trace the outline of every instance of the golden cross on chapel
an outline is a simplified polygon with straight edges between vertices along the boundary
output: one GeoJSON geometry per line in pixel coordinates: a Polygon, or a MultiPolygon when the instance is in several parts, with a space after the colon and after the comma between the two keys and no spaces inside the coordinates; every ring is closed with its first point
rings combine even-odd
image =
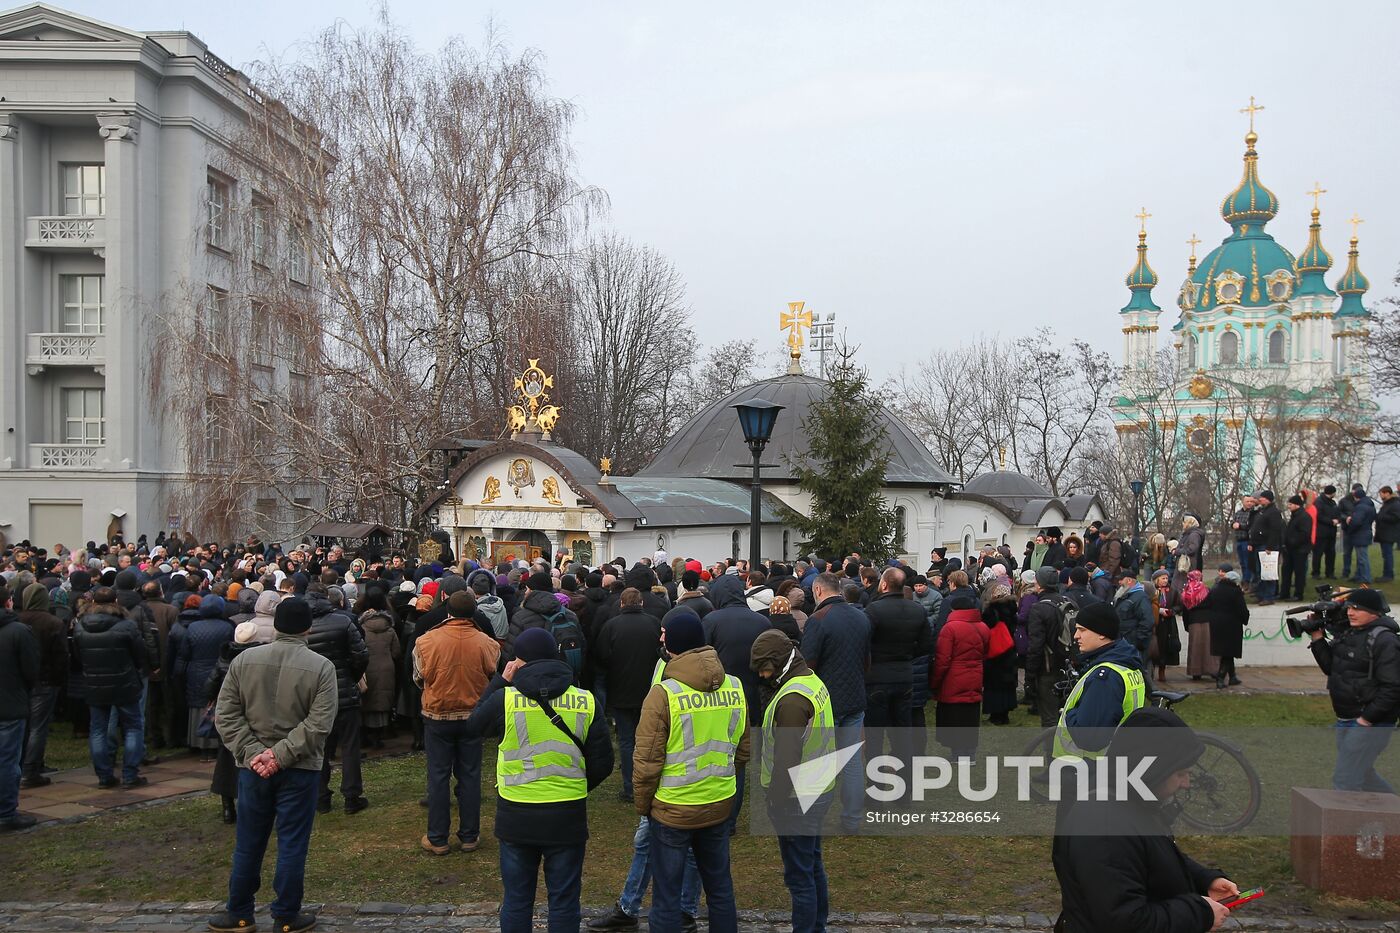
{"type": "Polygon", "coordinates": [[[1153,216],[1153,215],[1146,211],[1145,205],[1135,216],[1140,221],[1140,232],[1145,234],[1145,220],[1153,216]]]}
{"type": "Polygon", "coordinates": [[[1247,113],[1249,116],[1249,133],[1254,134],[1254,114],[1265,109],[1264,105],[1256,105],[1255,101],[1255,97],[1251,94],[1249,106],[1238,111],[1241,113],[1247,113]]]}
{"type": "Polygon", "coordinates": [[[1320,209],[1319,205],[1320,195],[1328,192],[1327,189],[1323,189],[1320,187],[1320,183],[1315,181],[1315,188],[1305,193],[1311,195],[1314,200],[1314,212],[1320,209]]]}
{"type": "Polygon", "coordinates": [[[1352,217],[1347,221],[1352,227],[1352,238],[1353,240],[1357,239],[1359,225],[1366,222],[1357,215],[1359,214],[1353,213],[1352,217]]]}
{"type": "Polygon", "coordinates": [[[1193,258],[1195,256],[1196,248],[1202,241],[1193,233],[1191,238],[1186,241],[1191,248],[1191,254],[1193,258]]]}
{"type": "Polygon", "coordinates": [[[788,302],[788,311],[782,313],[780,319],[780,329],[789,330],[788,341],[790,360],[789,373],[800,373],[799,359],[804,342],[803,331],[812,328],[812,312],[804,310],[805,302],[801,301],[788,302]]]}

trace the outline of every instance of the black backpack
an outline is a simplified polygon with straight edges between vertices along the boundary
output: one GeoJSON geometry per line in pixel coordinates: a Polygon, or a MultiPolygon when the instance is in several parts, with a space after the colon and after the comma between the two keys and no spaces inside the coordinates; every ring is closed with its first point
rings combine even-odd
{"type": "Polygon", "coordinates": [[[546,619],[546,628],[556,641],[559,660],[565,661],[573,670],[575,684],[578,684],[583,669],[585,653],[585,640],[580,624],[561,607],[546,619]]]}
{"type": "Polygon", "coordinates": [[[1045,647],[1051,672],[1057,672],[1070,660],[1076,657],[1078,649],[1074,641],[1074,635],[1079,607],[1075,602],[1062,594],[1056,593],[1048,596],[1043,600],[1055,607],[1059,623],[1056,628],[1046,633],[1045,647]]]}

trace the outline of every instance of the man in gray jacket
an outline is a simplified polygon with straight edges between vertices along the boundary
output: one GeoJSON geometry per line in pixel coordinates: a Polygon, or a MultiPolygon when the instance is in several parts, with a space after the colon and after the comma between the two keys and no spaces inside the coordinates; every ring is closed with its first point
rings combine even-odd
{"type": "Polygon", "coordinates": [[[260,884],[263,857],[275,823],[279,845],[271,911],[277,933],[299,933],[315,926],[316,916],[301,912],[306,858],[315,812],[325,745],[337,715],[338,693],[335,664],[308,648],[306,636],[312,625],[311,608],[303,598],[287,598],[277,605],[274,624],[276,641],[244,650],[232,662],[219,694],[216,710],[216,729],[238,765],[237,831],[226,911],[208,920],[211,931],[248,931],[254,929],[254,896],[260,884]]]}

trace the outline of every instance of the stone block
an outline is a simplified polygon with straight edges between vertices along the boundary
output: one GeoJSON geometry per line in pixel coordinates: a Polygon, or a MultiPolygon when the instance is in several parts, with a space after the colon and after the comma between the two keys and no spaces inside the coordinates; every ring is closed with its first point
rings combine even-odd
{"type": "Polygon", "coordinates": [[[1400,888],[1400,797],[1388,794],[1293,788],[1291,802],[1291,852],[1294,875],[1302,884],[1325,893],[1360,899],[1395,897],[1400,888]]]}

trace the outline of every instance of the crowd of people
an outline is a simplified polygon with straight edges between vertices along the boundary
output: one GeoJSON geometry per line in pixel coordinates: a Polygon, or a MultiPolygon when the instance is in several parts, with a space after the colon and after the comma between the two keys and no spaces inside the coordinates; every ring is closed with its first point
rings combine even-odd
{"type": "MultiPolygon", "coordinates": [[[[613,910],[589,922],[591,929],[634,929],[649,884],[651,930],[694,929],[702,889],[712,931],[737,926],[728,849],[743,803],[751,726],[765,739],[758,760],[767,805],[787,822],[777,837],[796,930],[824,930],[828,908],[820,826],[829,805],[845,831],[860,832],[866,820],[863,757],[919,753],[932,703],[935,740],[957,757],[974,754],[980,726],[1006,726],[1021,704],[1056,732],[1056,754],[1100,755],[1116,729],[1186,657],[1187,676],[1232,686],[1249,613],[1244,596],[1271,525],[1267,491],[1233,524],[1254,546],[1204,586],[1204,533],[1191,517],[1171,541],[1158,534],[1141,547],[1099,521],[1078,535],[1047,527],[1017,556],[1004,544],[960,559],[935,548],[923,570],[897,560],[714,561],[655,555],[586,566],[563,555],[553,561],[414,560],[401,554],[352,556],[339,547],[219,546],[178,539],[45,550],[23,543],[5,552],[0,627],[0,829],[23,829],[34,821],[17,809],[18,787],[48,783],[44,745],[56,717],[88,737],[93,769],[101,786],[140,787],[149,749],[189,749],[216,762],[211,786],[236,834],[227,910],[209,922],[214,930],[250,930],[264,851],[274,825],[279,838],[273,915],[283,933],[309,929],[316,919],[301,910],[304,865],[314,814],[332,809],[334,758],[344,812],[355,815],[372,806],[361,771],[362,750],[403,729],[426,755],[424,852],[436,857],[479,848],[483,739],[498,737],[495,834],[502,878],[501,929],[528,930],[542,866],[552,929],[578,930],[589,795],[620,763],[620,794],[639,814],[630,870],[613,910]],[[789,766],[864,738],[866,746],[828,786],[795,788],[789,766]],[[803,793],[820,799],[810,810],[792,804],[803,793]]],[[[1080,929],[1094,929],[1092,900],[1063,872],[1067,911],[1082,910],[1080,929]]],[[[1178,894],[1209,902],[1225,889],[1192,869],[1178,894]]],[[[1211,929],[1218,913],[1204,903],[1177,913],[1193,922],[1161,929],[1211,929]]],[[[1365,709],[1393,725],[1400,692],[1365,709]]],[[[1371,619],[1394,647],[1394,623],[1378,610],[1371,619]]],[[[1361,782],[1380,780],[1363,765],[1361,782]]]]}

